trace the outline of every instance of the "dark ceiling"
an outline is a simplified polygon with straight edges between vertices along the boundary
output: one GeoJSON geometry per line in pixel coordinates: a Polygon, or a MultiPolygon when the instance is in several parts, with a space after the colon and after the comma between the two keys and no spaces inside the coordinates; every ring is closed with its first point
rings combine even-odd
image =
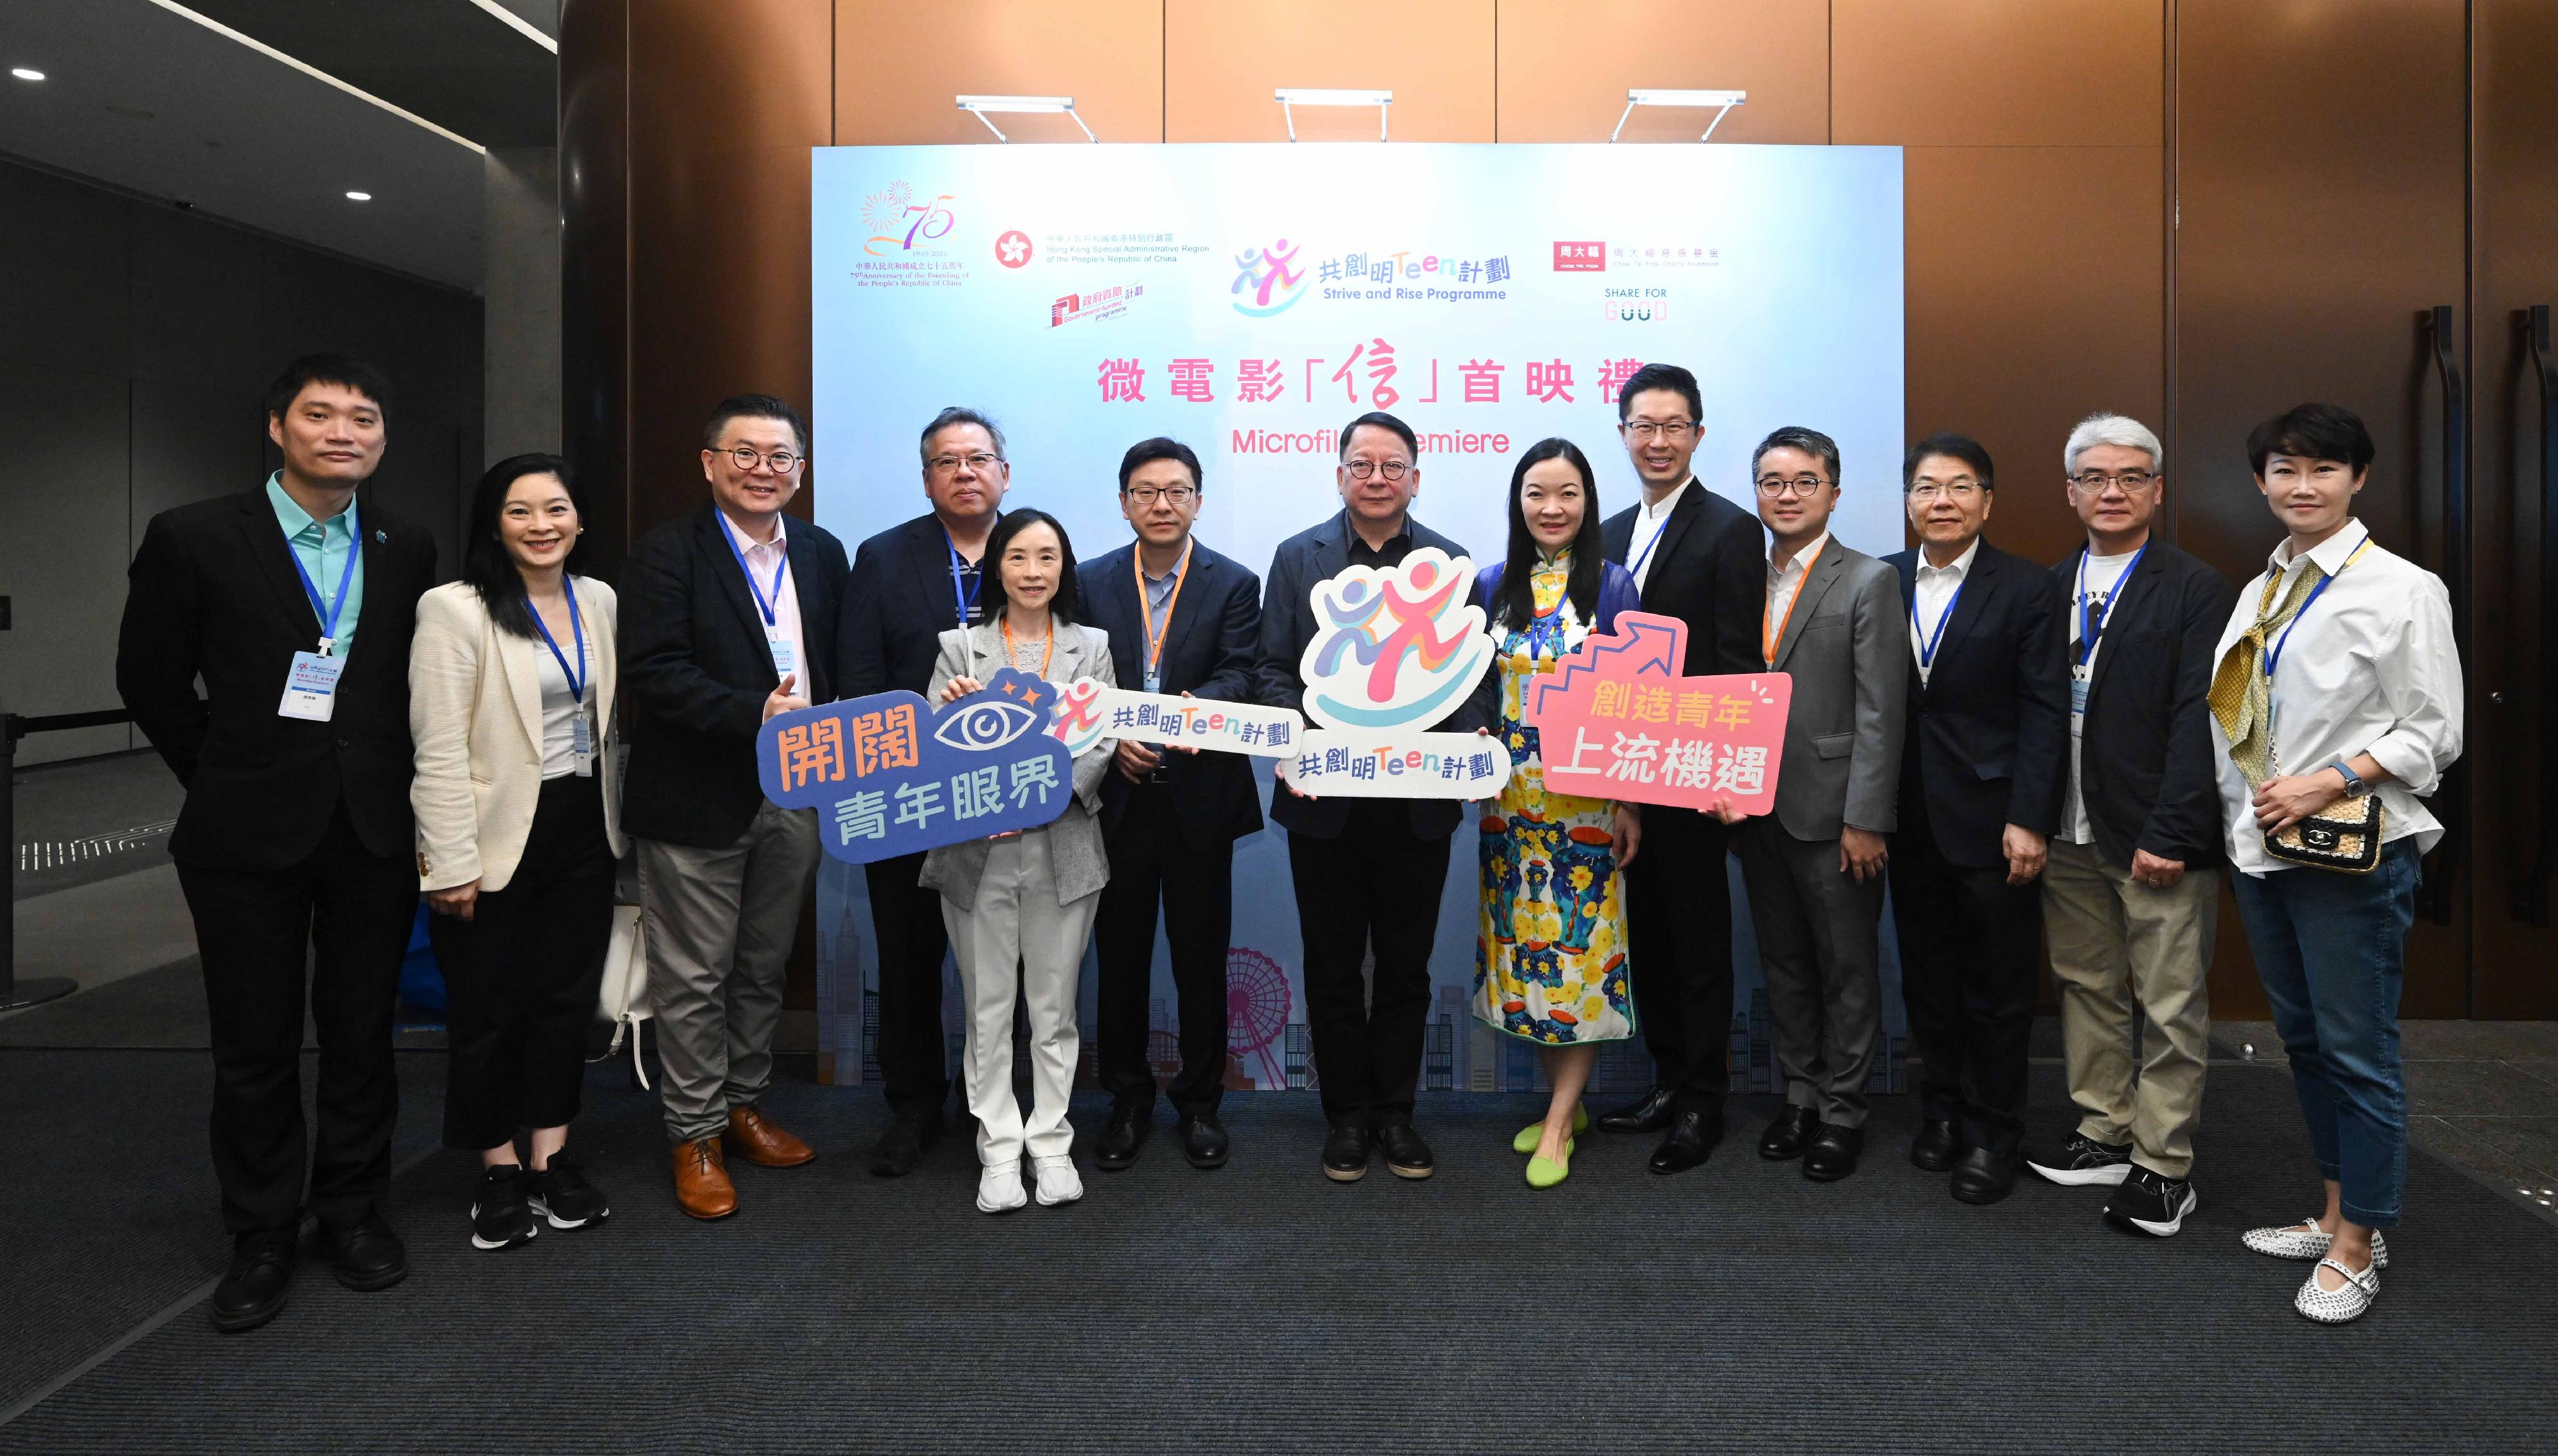
{"type": "MultiPolygon", "coordinates": [[[[182,0],[189,8],[487,147],[549,147],[556,142],[556,56],[470,0],[182,0]]],[[[519,14],[536,9],[519,1],[505,6],[519,14]]],[[[539,29],[555,33],[556,26],[535,21],[539,29]]]]}

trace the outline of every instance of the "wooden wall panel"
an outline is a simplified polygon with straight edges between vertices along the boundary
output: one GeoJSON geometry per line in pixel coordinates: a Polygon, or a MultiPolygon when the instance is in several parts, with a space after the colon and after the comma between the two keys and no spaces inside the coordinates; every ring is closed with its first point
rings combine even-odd
{"type": "Polygon", "coordinates": [[[1834,142],[1942,146],[2161,146],[2166,0],[1832,0],[1834,142]]]}
{"type": "MultiPolygon", "coordinates": [[[[1828,0],[1697,0],[1675,7],[1644,0],[1500,0],[1496,20],[1496,139],[1505,142],[1596,142],[1608,140],[1624,111],[1629,87],[1743,89],[1750,97],[1717,125],[1714,142],[1821,144],[1830,140],[1828,0]]],[[[1628,116],[1620,141],[1696,143],[1713,112],[1644,107],[1628,116]]]]}
{"type": "MultiPolygon", "coordinates": [[[[1164,0],[1164,140],[1174,142],[1286,141],[1288,131],[1273,93],[1280,86],[1381,88],[1393,91],[1391,137],[1401,141],[1490,142],[1494,139],[1494,0],[1164,0]]],[[[1304,140],[1374,140],[1378,118],[1374,108],[1299,109],[1297,135],[1304,140]]]]}
{"type": "MultiPolygon", "coordinates": [[[[1103,143],[1164,141],[1164,7],[1161,0],[1081,0],[1066,6],[1048,0],[948,0],[926,7],[904,0],[834,0],[834,141],[839,144],[996,143],[986,125],[954,105],[960,93],[1070,95],[1083,121],[1103,143]]],[[[1010,115],[994,117],[994,124],[1016,142],[1084,142],[1083,132],[1066,116],[1010,115]]]]}

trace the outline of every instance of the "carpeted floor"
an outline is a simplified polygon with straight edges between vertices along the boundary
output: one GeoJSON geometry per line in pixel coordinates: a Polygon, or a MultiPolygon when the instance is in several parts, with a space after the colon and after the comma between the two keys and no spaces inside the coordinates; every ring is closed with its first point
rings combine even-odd
{"type": "MultiPolygon", "coordinates": [[[[1531,1111],[1520,1096],[1432,1095],[1421,1116],[1442,1157],[1435,1180],[1331,1186],[1314,1169],[1321,1111],[1310,1096],[1230,1098],[1237,1153],[1222,1173],[1194,1173],[1159,1134],[1130,1174],[1089,1174],[1082,1205],[990,1219],[972,1212],[973,1156],[946,1142],[915,1178],[872,1180],[859,1157],[883,1117],[875,1094],[788,1083],[768,1103],[822,1151],[802,1170],[738,1169],[744,1212],[718,1226],[689,1223],[667,1201],[654,1102],[611,1064],[593,1069],[581,1145],[620,1207],[612,1225],[491,1254],[466,1242],[467,1160],[436,1151],[398,1178],[389,1213],[409,1237],[415,1273],[397,1290],[356,1296],[306,1264],[291,1309],[261,1333],[221,1338],[190,1307],[0,1428],[0,1452],[1134,1450],[2040,1451],[2061,1449],[2466,1452],[2533,1445],[2558,1421],[2558,1241],[2532,1218],[2423,1153],[2412,1157],[2408,1217],[2375,1314],[2345,1330],[2309,1325],[2288,1304],[2303,1268],[2246,1254],[2238,1230],[2304,1214],[2317,1190],[2281,1070],[2214,1068],[2198,1178],[2205,1201],[2183,1237],[2160,1243],[2117,1236],[2095,1218],[2102,1197],[2033,1185],[1989,1211],[1958,1206],[1901,1155],[1912,1103],[1886,1099],[1864,1172],[1823,1187],[1750,1152],[1768,1100],[1736,1100],[1733,1139],[1705,1169],[1670,1180],[1642,1172],[1643,1141],[1591,1135],[1563,1189],[1527,1191],[1506,1137],[1531,1111]]],[[[200,1286],[221,1262],[202,1140],[202,1063],[177,1054],[0,1052],[0,1133],[35,1177],[6,1180],[0,1212],[40,1255],[0,1298],[0,1368],[21,1393],[57,1377],[155,1306],[200,1286]],[[107,1108],[114,1144],[45,1132],[72,1104],[107,1108]]],[[[404,1055],[404,1139],[432,1139],[441,1057],[404,1055]]],[[[2057,1070],[2038,1068],[2037,1105],[2060,1104],[2057,1070]]]]}

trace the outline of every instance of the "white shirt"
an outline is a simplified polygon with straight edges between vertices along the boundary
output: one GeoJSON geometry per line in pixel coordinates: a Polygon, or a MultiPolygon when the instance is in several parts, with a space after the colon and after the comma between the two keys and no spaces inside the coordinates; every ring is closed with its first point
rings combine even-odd
{"type": "Polygon", "coordinates": [[[1914,607],[1911,624],[1911,644],[1920,683],[1923,687],[1931,674],[1932,650],[1923,648],[1930,640],[1940,644],[1943,623],[1979,549],[1981,537],[1977,536],[1951,564],[1941,568],[1930,566],[1922,546],[1918,554],[1914,586],[1914,607]]]}
{"type": "Polygon", "coordinates": [[[1763,649],[1780,649],[1789,612],[1811,564],[1815,562],[1829,539],[1829,532],[1825,531],[1805,544],[1779,569],[1772,554],[1767,575],[1767,604],[1763,630],[1763,649]]]}
{"type": "MultiPolygon", "coordinates": [[[[547,647],[535,657],[542,713],[542,776],[546,781],[575,773],[575,721],[586,709],[572,688],[559,660],[547,647]]],[[[592,695],[595,650],[591,639],[583,642],[579,672],[592,695]]],[[[581,641],[574,636],[558,645],[564,652],[580,652],[581,641]]]]}
{"type": "Polygon", "coordinates": [[[1646,582],[1661,534],[1665,531],[1670,515],[1685,493],[1695,482],[1692,474],[1655,504],[1646,504],[1639,508],[1629,545],[1629,562],[1639,593],[1646,582]]]}
{"type": "MultiPolygon", "coordinates": [[[[2312,774],[2342,759],[2366,753],[2392,776],[2376,792],[2383,804],[2385,842],[2415,835],[2423,852],[2442,838],[2442,826],[2422,804],[2463,750],[2463,673],[2452,632],[2451,606],[2445,585],[2435,575],[2374,543],[2347,569],[2343,568],[2369,533],[2356,519],[2308,554],[2331,576],[2328,587],[2276,642],[2281,647],[2271,687],[2275,774],[2312,774]]],[[[2234,867],[2254,876],[2298,867],[2266,854],[2252,808],[2252,790],[2229,757],[2227,739],[2215,716],[2212,727],[2226,846],[2234,867]]],[[[2213,655],[2215,665],[2257,617],[2267,575],[2259,575],[2243,587],[2213,655]]],[[[2269,558],[2267,574],[2279,578],[2278,604],[2301,568],[2286,540],[2269,558]]]]}
{"type": "Polygon", "coordinates": [[[806,699],[812,691],[797,600],[786,557],[786,528],[779,516],[770,542],[753,543],[723,511],[713,511],[740,549],[752,581],[750,596],[761,591],[767,605],[775,609],[775,622],[767,627],[759,611],[757,625],[770,638],[781,637],[790,644],[790,660],[798,665],[791,693],[806,699]],[[778,589],[775,573],[780,572],[778,589]]]}
{"type": "MultiPolygon", "coordinates": [[[[2082,559],[2083,589],[2073,582],[2073,594],[2063,608],[2067,621],[2068,661],[2072,664],[2073,680],[2090,682],[2096,659],[2101,650],[2102,628],[2123,575],[2139,554],[2138,550],[2117,555],[2086,554],[2082,559]],[[2091,613],[2098,625],[2097,646],[2089,652],[2083,664],[2079,662],[2076,645],[2081,639],[2082,619],[2091,613]]],[[[2073,686],[2069,775],[2065,783],[2062,834],[2069,843],[2086,844],[2093,842],[2092,827],[2085,810],[2080,782],[2082,769],[2081,742],[2084,715],[2077,707],[2077,689],[2073,686]]]]}

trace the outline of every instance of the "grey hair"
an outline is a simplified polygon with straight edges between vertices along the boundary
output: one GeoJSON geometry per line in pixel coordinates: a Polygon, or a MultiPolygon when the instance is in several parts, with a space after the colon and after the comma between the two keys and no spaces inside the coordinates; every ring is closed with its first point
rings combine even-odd
{"type": "Polygon", "coordinates": [[[951,427],[963,425],[976,425],[986,430],[991,439],[995,456],[1000,462],[1007,459],[1004,433],[995,421],[978,410],[962,406],[950,406],[940,410],[921,434],[919,449],[923,463],[929,468],[932,441],[939,432],[951,427]]]}
{"type": "Polygon", "coordinates": [[[2064,447],[2064,475],[2076,475],[2079,457],[2090,448],[2107,445],[2144,451],[2150,458],[2150,469],[2153,474],[2164,474],[2164,452],[2160,439],[2148,428],[2130,417],[2100,411],[2085,418],[2072,429],[2064,447]]]}

